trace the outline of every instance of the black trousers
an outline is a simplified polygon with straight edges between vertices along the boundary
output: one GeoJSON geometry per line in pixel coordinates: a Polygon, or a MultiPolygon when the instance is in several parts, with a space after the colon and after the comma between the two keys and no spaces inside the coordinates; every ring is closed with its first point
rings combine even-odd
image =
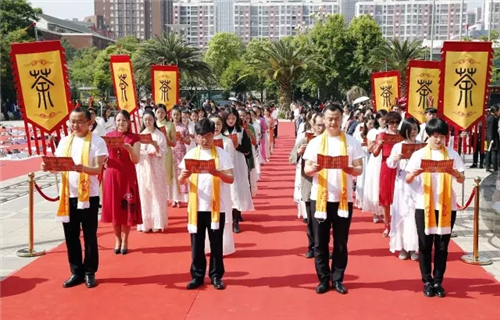
{"type": "Polygon", "coordinates": [[[481,166],[484,164],[485,153],[480,151],[481,149],[482,144],[482,140],[480,135],[478,135],[477,142],[477,147],[474,153],[473,154],[473,164],[481,166]],[[479,163],[478,161],[479,159],[479,163]]]}
{"type": "MultiPolygon", "coordinates": [[[[442,283],[446,268],[448,253],[448,247],[451,235],[450,234],[444,235],[425,235],[425,225],[424,210],[420,209],[416,209],[415,214],[416,224],[419,243],[419,265],[423,283],[442,283]],[[432,249],[434,245],[434,270],[432,270],[432,249]]],[[[456,211],[452,211],[451,224],[451,228],[453,228],[456,218],[456,211]]],[[[439,212],[436,210],[436,221],[438,221],[439,216],[439,212]]]]}
{"type": "Polygon", "coordinates": [[[64,233],[71,273],[79,276],[90,275],[97,273],[99,261],[97,235],[98,221],[99,197],[90,197],[89,201],[91,206],[87,209],[77,209],[78,198],[69,198],[70,216],[70,221],[63,224],[64,233]],[[80,239],[80,230],[83,230],[85,256],[82,260],[82,249],[80,239]]]}
{"type": "MultiPolygon", "coordinates": [[[[327,202],[327,217],[325,221],[319,222],[312,213],[314,238],[315,242],[314,250],[315,258],[315,266],[318,278],[320,282],[328,282],[331,276],[332,282],[338,281],[343,282],[345,270],[348,262],[348,250],[347,245],[350,226],[352,218],[353,208],[352,202],[348,203],[348,218],[339,217],[338,212],[339,202],[327,202]],[[329,264],[329,253],[330,231],[333,227],[333,256],[331,270],[329,264]]],[[[316,208],[316,201],[311,201],[311,208],[316,208]]]]}
{"type": "Polygon", "coordinates": [[[276,121],[276,125],[274,127],[274,137],[275,139],[278,135],[278,125],[279,121],[277,119],[276,121]]]}
{"type": "Polygon", "coordinates": [[[207,263],[205,253],[205,245],[206,231],[208,228],[208,234],[210,242],[210,251],[209,276],[212,280],[215,277],[222,278],[225,272],[223,260],[223,235],[225,223],[225,213],[220,213],[220,222],[218,230],[211,230],[211,212],[204,211],[202,212],[198,212],[197,219],[197,233],[191,235],[191,247],[192,261],[190,273],[193,279],[203,279],[205,276],[207,263]]]}
{"type": "Polygon", "coordinates": [[[312,201],[306,201],[305,204],[306,208],[307,220],[307,227],[306,231],[308,240],[308,251],[313,250],[314,250],[314,237],[313,220],[315,220],[315,219],[312,213],[311,202],[312,201]]]}

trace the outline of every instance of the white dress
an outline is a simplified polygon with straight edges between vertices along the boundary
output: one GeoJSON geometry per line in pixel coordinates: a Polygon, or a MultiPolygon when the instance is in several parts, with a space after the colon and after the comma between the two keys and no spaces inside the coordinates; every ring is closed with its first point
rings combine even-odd
{"type": "Polygon", "coordinates": [[[392,160],[392,157],[401,153],[403,142],[395,144],[391,152],[391,156],[386,161],[389,168],[397,168],[397,177],[396,175],[393,203],[391,206],[391,216],[390,251],[393,252],[404,250],[408,251],[418,251],[418,238],[415,217],[415,201],[412,196],[413,194],[411,187],[406,181],[406,173],[405,169],[408,161],[403,159],[398,162],[392,160]]]}
{"type": "MultiPolygon", "coordinates": [[[[247,166],[245,155],[239,151],[235,150],[234,161],[234,168],[233,172],[234,176],[234,181],[231,185],[231,194],[233,206],[232,208],[242,212],[247,211],[253,211],[254,209],[253,201],[251,195],[249,180],[249,175],[248,164],[247,166]]],[[[241,144],[244,130],[242,128],[240,132],[235,131],[238,137],[238,144],[241,144]]],[[[225,134],[229,134],[227,130],[225,134]]]]}
{"type": "Polygon", "coordinates": [[[267,160],[268,163],[270,160],[272,146],[271,148],[270,136],[270,132],[271,133],[273,129],[271,128],[270,127],[271,124],[269,119],[265,117],[264,117],[267,127],[270,128],[265,134],[265,144],[266,148],[265,152],[267,160]]]}
{"type": "MultiPolygon", "coordinates": [[[[297,162],[295,170],[294,192],[293,196],[294,200],[297,204],[297,215],[299,219],[303,218],[304,219],[308,218],[307,215],[306,205],[304,201],[302,201],[301,186],[301,174],[302,156],[297,162]]],[[[304,128],[305,125],[303,121],[299,126],[295,143],[295,145],[301,140],[305,137],[305,133],[304,128]]]]}
{"type": "Polygon", "coordinates": [[[189,119],[188,125],[187,125],[190,136],[191,141],[189,145],[186,145],[186,152],[187,152],[195,147],[196,147],[195,139],[191,137],[192,135],[194,138],[195,134],[195,123],[190,120],[189,119]]]}
{"type": "MultiPolygon", "coordinates": [[[[366,167],[368,160],[369,155],[368,151],[367,146],[362,146],[364,153],[365,151],[365,156],[362,158],[363,162],[363,170],[362,174],[357,177],[356,178],[355,202],[355,206],[359,209],[362,209],[363,199],[363,194],[365,179],[366,172],[366,167]]],[[[360,124],[360,126],[352,136],[362,145],[363,143],[362,132],[364,128],[364,124],[360,124]],[[361,128],[361,130],[358,129],[361,128]]]]}
{"type": "MultiPolygon", "coordinates": [[[[224,208],[225,216],[225,221],[223,235],[223,256],[229,255],[235,252],[235,248],[233,232],[232,223],[232,202],[230,194],[225,194],[226,198],[224,200],[225,205],[226,203],[226,208],[224,208]]],[[[234,162],[235,149],[232,140],[220,134],[216,136],[215,135],[214,139],[223,139],[223,149],[230,155],[234,162]]],[[[205,245],[205,253],[210,253],[210,243],[207,230],[205,245]]]]}
{"type": "Polygon", "coordinates": [[[165,136],[160,130],[156,129],[152,135],[153,140],[158,142],[160,150],[153,155],[147,153],[155,148],[151,145],[142,144],[139,163],[136,166],[142,215],[143,224],[137,226],[137,231],[162,230],[166,230],[168,225],[167,206],[168,196],[167,198],[166,170],[164,157],[167,149],[166,140],[165,136]]]}
{"type": "MultiPolygon", "coordinates": [[[[367,165],[364,171],[365,171],[363,193],[362,212],[377,214],[382,215],[381,209],[379,206],[379,187],[381,164],[382,154],[381,156],[381,152],[376,158],[372,153],[369,157],[367,165]]],[[[376,138],[379,132],[384,131],[374,128],[369,131],[367,135],[367,140],[372,142],[376,141],[376,138]]]]}
{"type": "Polygon", "coordinates": [[[253,120],[252,125],[255,130],[256,134],[256,139],[257,143],[256,145],[251,148],[253,148],[253,152],[255,165],[255,169],[257,176],[257,181],[259,181],[261,176],[261,172],[260,155],[259,149],[261,136],[261,127],[259,122],[253,120]]]}

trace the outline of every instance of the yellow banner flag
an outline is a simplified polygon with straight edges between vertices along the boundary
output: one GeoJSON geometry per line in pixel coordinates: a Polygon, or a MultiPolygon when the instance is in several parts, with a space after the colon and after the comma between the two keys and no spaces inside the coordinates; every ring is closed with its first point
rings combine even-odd
{"type": "Polygon", "coordinates": [[[153,98],[155,104],[163,104],[167,107],[167,111],[171,110],[179,101],[179,88],[180,82],[179,71],[177,66],[168,66],[154,65],[151,70],[152,86],[153,98]]]}
{"type": "Polygon", "coordinates": [[[64,50],[59,41],[42,41],[44,42],[20,43],[12,44],[11,57],[14,64],[14,74],[18,99],[23,113],[25,121],[49,133],[53,132],[61,126],[66,120],[72,107],[68,82],[67,70],[65,64],[64,50]]]}
{"type": "Polygon", "coordinates": [[[398,71],[390,71],[384,72],[372,73],[372,91],[375,109],[377,111],[382,109],[386,109],[387,111],[391,111],[391,109],[394,105],[396,101],[400,96],[400,75],[398,71]]]}
{"type": "Polygon", "coordinates": [[[132,66],[129,55],[115,55],[110,57],[110,62],[115,93],[118,108],[128,111],[131,114],[137,110],[138,106],[138,102],[135,81],[132,66]]]}
{"type": "Polygon", "coordinates": [[[473,42],[445,41],[442,50],[441,71],[442,78],[440,91],[439,110],[445,119],[463,130],[467,129],[483,118],[487,101],[488,86],[490,81],[490,73],[492,65],[492,42],[473,42]]]}
{"type": "Polygon", "coordinates": [[[407,113],[421,123],[426,122],[425,113],[425,109],[429,107],[437,107],[437,103],[439,98],[440,74],[440,61],[410,60],[407,73],[407,94],[408,102],[407,113]],[[435,103],[430,105],[428,101],[432,101],[435,103]]]}

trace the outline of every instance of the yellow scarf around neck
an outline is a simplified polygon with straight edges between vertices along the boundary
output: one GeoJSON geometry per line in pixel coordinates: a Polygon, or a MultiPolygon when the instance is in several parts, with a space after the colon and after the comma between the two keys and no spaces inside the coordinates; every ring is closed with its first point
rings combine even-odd
{"type": "MultiPolygon", "coordinates": [[[[435,208],[434,203],[434,199],[432,180],[432,173],[424,172],[423,175],[423,183],[424,201],[425,207],[424,211],[425,227],[425,234],[437,234],[442,235],[451,233],[452,189],[452,179],[450,174],[446,173],[439,173],[439,188],[438,193],[439,197],[438,208],[435,208]],[[435,210],[439,210],[438,221],[436,221],[436,217],[435,210]]],[[[424,159],[432,160],[432,151],[430,145],[425,146],[425,154],[424,159]]],[[[449,156],[446,148],[443,146],[440,151],[443,157],[443,160],[448,160],[449,156]]]]}
{"type": "MultiPolygon", "coordinates": [[[[188,229],[189,233],[197,233],[198,228],[197,227],[198,199],[198,174],[192,174],[189,179],[190,184],[189,189],[188,216],[188,229]]],[[[221,204],[220,183],[220,178],[212,176],[212,199],[211,222],[211,230],[218,230],[219,228],[221,204]]],[[[219,169],[219,160],[217,151],[215,146],[212,146],[211,151],[211,159],[215,159],[215,167],[219,169]]],[[[201,147],[197,146],[195,149],[193,158],[199,160],[200,156],[201,147]]]]}
{"type": "MultiPolygon", "coordinates": [[[[327,216],[328,186],[328,169],[322,169],[318,174],[318,184],[317,193],[315,218],[322,220],[325,220],[327,216]]],[[[338,213],[339,217],[347,218],[349,213],[348,212],[347,185],[347,174],[341,169],[340,189],[341,191],[341,197],[338,209],[338,213]]],[[[321,137],[320,148],[319,153],[323,155],[328,155],[328,136],[326,132],[324,132],[321,137]]],[[[347,146],[345,133],[341,132],[339,137],[340,139],[340,156],[347,156],[347,146]]]]}
{"type": "MultiPolygon", "coordinates": [[[[70,221],[70,217],[69,200],[70,196],[69,189],[69,172],[62,172],[61,188],[59,205],[56,217],[56,221],[66,223],[70,221]]],[[[78,200],[77,209],[85,209],[90,207],[89,197],[90,187],[89,175],[82,172],[79,174],[78,195],[78,200]]],[[[85,166],[90,166],[90,158],[89,156],[92,134],[90,130],[85,137],[81,155],[81,164],[85,166]]],[[[72,133],[65,147],[64,154],[65,157],[71,157],[73,140],[75,136],[72,133]]]]}

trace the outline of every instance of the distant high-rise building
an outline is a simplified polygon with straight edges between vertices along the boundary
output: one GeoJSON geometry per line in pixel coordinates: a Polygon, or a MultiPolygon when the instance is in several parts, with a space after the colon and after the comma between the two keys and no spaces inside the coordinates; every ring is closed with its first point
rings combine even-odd
{"type": "Polygon", "coordinates": [[[484,19],[483,19],[485,30],[490,30],[500,31],[500,0],[486,0],[484,3],[484,19]]]}
{"type": "Polygon", "coordinates": [[[460,33],[460,25],[464,36],[466,31],[467,9],[467,4],[465,1],[463,9],[461,0],[436,0],[434,8],[432,0],[376,0],[372,1],[364,1],[356,3],[356,16],[365,14],[370,15],[377,21],[385,38],[395,38],[413,40],[429,40],[431,36],[432,17],[434,11],[434,40],[446,40],[460,33]],[[461,9],[463,13],[461,22],[460,15],[461,9]]]}
{"type": "Polygon", "coordinates": [[[343,15],[345,20],[348,25],[356,15],[356,3],[360,1],[361,0],[339,0],[339,6],[340,8],[339,13],[343,15]]]}
{"type": "Polygon", "coordinates": [[[104,22],[117,38],[128,36],[133,36],[142,40],[152,38],[155,34],[159,34],[168,29],[167,25],[171,24],[173,15],[173,0],[94,0],[95,6],[95,15],[104,17],[104,22]]]}

